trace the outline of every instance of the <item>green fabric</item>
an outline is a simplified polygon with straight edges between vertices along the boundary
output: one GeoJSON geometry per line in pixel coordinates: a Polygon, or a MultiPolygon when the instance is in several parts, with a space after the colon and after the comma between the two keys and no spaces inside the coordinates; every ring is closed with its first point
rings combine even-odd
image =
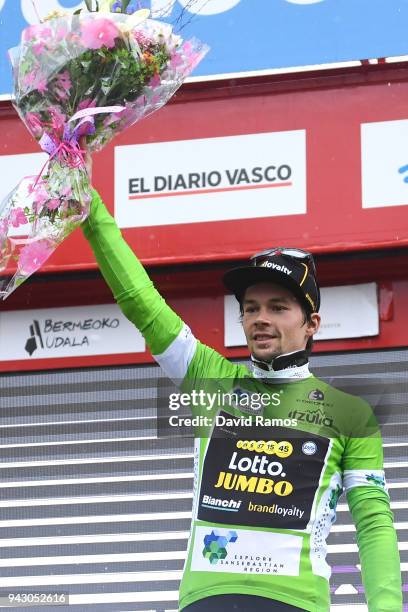
{"type": "Polygon", "coordinates": [[[85,236],[91,245],[102,274],[112,291],[114,297],[125,316],[132,321],[143,335],[152,353],[160,355],[179,334],[183,324],[180,318],[171,310],[155,288],[139,260],[123,239],[120,231],[113,218],[107,210],[98,193],[93,190],[90,215],[82,226],[85,236]]]}
{"type": "Polygon", "coordinates": [[[357,537],[363,582],[365,589],[369,612],[400,612],[402,608],[402,593],[400,567],[400,563],[396,533],[393,524],[393,515],[389,506],[389,499],[386,493],[370,487],[357,487],[350,490],[346,496],[357,532],[357,537]]]}
{"type": "MultiPolygon", "coordinates": [[[[253,381],[252,391],[269,389],[271,393],[279,389],[281,403],[278,410],[271,405],[264,409],[264,417],[287,419],[295,414],[301,417],[310,403],[312,416],[320,403],[308,402],[308,398],[317,387],[324,395],[324,411],[327,420],[323,423],[299,423],[297,427],[306,433],[317,434],[316,442],[322,436],[331,437],[331,445],[325,458],[315,496],[316,514],[309,529],[296,529],[247,526],[233,521],[234,513],[228,513],[229,523],[201,520],[196,505],[186,563],[180,588],[180,609],[202,598],[223,593],[241,593],[269,597],[312,612],[329,612],[330,596],[325,572],[321,533],[328,531],[335,517],[340,488],[341,477],[345,470],[350,474],[365,472],[364,484],[350,489],[347,496],[356,527],[365,589],[370,612],[402,612],[401,578],[397,540],[387,494],[380,485],[371,484],[371,472],[383,470],[383,458],[381,436],[369,405],[359,398],[344,393],[313,377],[280,385],[265,385],[260,381],[253,381]],[[300,558],[300,573],[296,576],[250,573],[235,574],[220,572],[196,571],[203,547],[203,526],[208,527],[207,536],[215,527],[224,537],[226,528],[237,530],[239,540],[241,530],[252,532],[261,559],[265,556],[266,536],[272,532],[286,536],[288,550],[292,545],[291,538],[294,534],[303,540],[300,558]],[[348,437],[354,427],[358,437],[348,437]],[[387,563],[382,563],[383,555],[387,555],[387,563]],[[296,412],[292,409],[299,406],[296,412]]],[[[203,375],[209,380],[222,379],[225,389],[233,375],[239,381],[251,375],[245,368],[231,363],[200,344],[189,368],[187,377],[191,388],[202,385],[203,375]]],[[[199,487],[209,479],[204,469],[211,441],[202,437],[197,442],[195,471],[198,475],[199,487]]],[[[222,446],[214,451],[219,467],[213,482],[217,480],[218,471],[225,471],[232,451],[227,451],[227,461],[222,460],[222,446]]],[[[293,469],[282,460],[288,481],[295,477],[293,469]]],[[[272,500],[284,506],[285,498],[272,496],[268,502],[270,509],[272,500]]],[[[222,498],[222,488],[213,488],[213,498],[222,498]]],[[[295,497],[286,507],[299,505],[295,497]]],[[[272,428],[270,436],[276,440],[276,428],[272,428]]],[[[233,552],[233,544],[226,546],[229,554],[233,552]]],[[[237,499],[244,499],[243,495],[237,492],[237,499]]],[[[283,550],[279,557],[286,558],[283,550]]],[[[230,390],[235,387],[231,381],[230,390]]]]}
{"type": "MultiPolygon", "coordinates": [[[[308,454],[293,450],[292,458],[273,456],[275,467],[280,465],[282,476],[273,479],[254,468],[249,477],[247,471],[232,471],[231,477],[239,474],[247,489],[233,489],[234,495],[248,512],[255,494],[250,487],[259,485],[267,510],[256,511],[247,522],[238,520],[242,515],[214,509],[215,519],[205,520],[201,493],[204,486],[214,487],[214,497],[226,498],[231,494],[221,477],[232,459],[231,446],[245,440],[241,436],[229,438],[201,437],[196,440],[195,457],[195,483],[192,528],[180,592],[180,608],[211,595],[230,593],[254,594],[285,602],[312,612],[328,612],[330,599],[324,540],[334,518],[343,476],[362,480],[360,485],[349,489],[347,498],[356,527],[365,590],[370,612],[402,612],[401,579],[397,541],[388,498],[378,474],[384,469],[381,438],[372,410],[366,402],[337,390],[312,376],[303,380],[274,384],[251,378],[252,374],[245,366],[233,364],[209,347],[197,342],[183,382],[183,389],[208,387],[208,381],[221,381],[224,390],[247,389],[250,380],[251,392],[269,393],[271,402],[263,411],[264,418],[299,419],[298,430],[310,448],[311,441],[326,451],[318,464],[319,472],[312,479],[308,454]],[[301,541],[298,568],[293,576],[279,572],[279,566],[264,574],[261,560],[276,556],[274,550],[265,550],[267,542],[288,542],[277,555],[285,565],[294,569],[292,546],[301,541]],[[236,529],[238,539],[227,542],[223,557],[211,561],[205,551],[203,538],[215,529],[222,535],[236,529]],[[280,505],[294,521],[311,489],[314,503],[309,503],[309,524],[301,528],[279,523],[278,510],[269,510],[280,505]],[[234,551],[246,542],[255,543],[261,561],[250,554],[243,561],[241,552],[234,561],[234,551]],[[296,483],[290,494],[280,487],[284,473],[288,483],[296,483]],[[310,399],[317,387],[324,395],[324,402],[310,399]],[[272,481],[275,490],[270,494],[263,494],[272,481]],[[260,526],[262,513],[268,523],[260,526]]],[[[183,323],[159,295],[139,261],[124,241],[118,228],[98,195],[94,191],[90,216],[82,228],[93,249],[103,275],[123,312],[143,334],[153,354],[171,353],[170,362],[184,363],[185,344],[180,340],[183,323]]],[[[271,427],[262,439],[284,443],[291,432],[290,426],[271,427]]],[[[193,415],[209,414],[205,406],[193,409],[193,415]]],[[[238,408],[228,407],[229,415],[243,414],[238,408]]],[[[222,403],[213,407],[212,416],[222,407],[222,403]]],[[[257,451],[259,456],[271,460],[270,456],[257,451]]],[[[248,460],[255,456],[253,451],[247,451],[248,460]]]]}

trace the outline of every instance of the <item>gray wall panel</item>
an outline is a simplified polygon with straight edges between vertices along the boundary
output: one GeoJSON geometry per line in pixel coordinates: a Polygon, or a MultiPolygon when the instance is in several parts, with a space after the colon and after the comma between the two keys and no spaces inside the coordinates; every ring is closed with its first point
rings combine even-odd
{"type": "MultiPolygon", "coordinates": [[[[0,581],[15,578],[23,581],[42,577],[51,590],[69,591],[76,600],[68,610],[108,612],[153,610],[159,612],[176,609],[178,581],[186,548],[192,500],[192,439],[156,439],[155,419],[157,380],[163,376],[156,366],[118,367],[0,375],[0,581]],[[133,602],[117,603],[108,601],[119,593],[137,593],[133,602]],[[81,597],[92,593],[106,597],[97,604],[81,602],[81,597]],[[161,603],[155,600],[161,591],[170,591],[173,595],[161,603]],[[58,586],[58,576],[64,576],[68,584],[58,586]]],[[[325,377],[336,386],[360,393],[372,403],[382,429],[387,479],[400,543],[408,545],[408,350],[312,356],[312,368],[316,375],[325,377]]],[[[356,548],[349,552],[348,547],[355,544],[355,532],[344,494],[339,503],[336,525],[329,538],[328,562],[334,567],[331,584],[333,604],[350,605],[364,602],[356,548]],[[344,585],[352,585],[354,591],[346,595],[335,592],[344,585]],[[329,548],[334,545],[347,548],[334,551],[329,548]],[[345,531],[335,531],[336,526],[347,526],[345,531]]],[[[401,549],[404,583],[407,583],[408,551],[401,549]]],[[[47,607],[62,612],[65,607],[47,607]]]]}

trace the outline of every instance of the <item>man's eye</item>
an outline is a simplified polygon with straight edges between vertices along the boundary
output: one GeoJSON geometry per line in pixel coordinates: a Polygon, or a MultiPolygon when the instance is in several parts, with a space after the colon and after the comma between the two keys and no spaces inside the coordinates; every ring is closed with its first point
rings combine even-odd
{"type": "Polygon", "coordinates": [[[252,313],[256,311],[255,307],[246,307],[244,311],[245,314],[252,313]]]}

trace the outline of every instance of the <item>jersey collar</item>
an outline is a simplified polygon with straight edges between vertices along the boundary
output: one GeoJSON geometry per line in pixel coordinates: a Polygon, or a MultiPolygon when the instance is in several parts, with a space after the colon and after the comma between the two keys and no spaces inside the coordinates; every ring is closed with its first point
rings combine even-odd
{"type": "Polygon", "coordinates": [[[305,350],[301,350],[277,356],[269,363],[256,360],[251,354],[252,367],[252,371],[255,378],[259,378],[277,380],[297,380],[307,378],[311,376],[309,369],[308,354],[305,350]]]}

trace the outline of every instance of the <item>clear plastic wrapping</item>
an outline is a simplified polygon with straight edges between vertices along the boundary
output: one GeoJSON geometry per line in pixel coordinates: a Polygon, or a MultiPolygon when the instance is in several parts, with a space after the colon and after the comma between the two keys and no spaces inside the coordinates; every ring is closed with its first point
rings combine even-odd
{"type": "Polygon", "coordinates": [[[49,157],[37,176],[24,178],[0,205],[0,296],[4,299],[43,264],[58,246],[88,215],[91,196],[91,190],[79,141],[81,136],[87,136],[87,145],[90,151],[100,150],[117,134],[165,104],[208,51],[208,47],[196,40],[183,41],[168,24],[148,19],[139,22],[138,15],[103,12],[82,12],[53,18],[23,30],[21,44],[9,52],[14,78],[13,103],[23,122],[49,157]]]}

